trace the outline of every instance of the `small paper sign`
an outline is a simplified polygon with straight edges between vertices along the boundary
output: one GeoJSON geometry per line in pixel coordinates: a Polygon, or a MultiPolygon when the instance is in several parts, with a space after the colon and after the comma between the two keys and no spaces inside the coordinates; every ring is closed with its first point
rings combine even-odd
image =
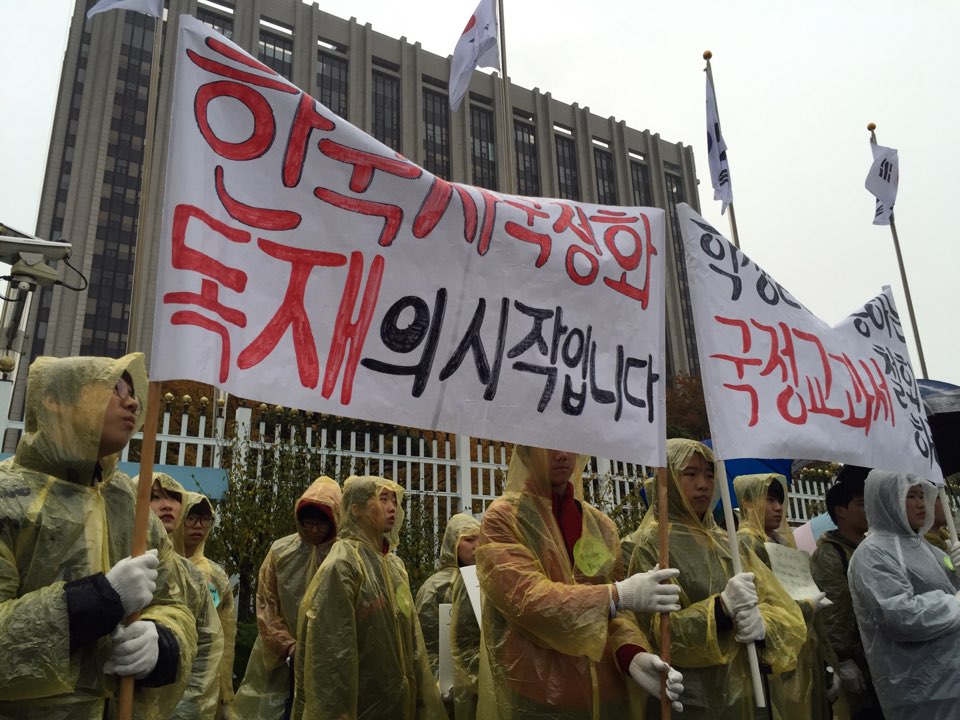
{"type": "Polygon", "coordinates": [[[771,562],[771,569],[783,587],[792,598],[797,601],[810,599],[818,595],[821,591],[812,578],[810,567],[810,557],[806,552],[774,543],[766,542],[765,547],[771,562]]]}
{"type": "Polygon", "coordinates": [[[450,639],[451,640],[452,603],[440,603],[439,608],[439,663],[438,682],[441,695],[446,695],[452,689],[454,673],[450,639]]]}
{"type": "Polygon", "coordinates": [[[470,599],[478,625],[481,623],[481,597],[479,580],[477,574],[475,565],[470,566],[464,566],[460,568],[460,572],[470,599]]]}

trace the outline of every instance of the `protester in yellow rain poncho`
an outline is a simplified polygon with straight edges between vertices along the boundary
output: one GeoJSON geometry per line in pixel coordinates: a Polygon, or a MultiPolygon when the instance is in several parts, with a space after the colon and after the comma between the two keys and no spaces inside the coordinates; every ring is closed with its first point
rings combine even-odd
{"type": "Polygon", "coordinates": [[[659,571],[622,582],[623,570],[616,527],[610,519],[583,500],[582,473],[586,458],[572,453],[517,446],[511,460],[504,494],[489,506],[482,522],[476,562],[483,595],[478,719],[590,720],[640,717],[645,698],[638,685],[649,693],[659,693],[661,672],[669,669],[668,694],[673,702],[683,689],[681,676],[643,648],[651,646],[630,617],[616,608],[677,608],[678,586],[658,581],[676,576],[676,570],[659,571]]]}
{"type": "Polygon", "coordinates": [[[949,553],[949,532],[947,526],[947,522],[942,504],[941,497],[938,495],[935,502],[934,517],[934,522],[930,529],[925,533],[924,537],[931,545],[945,553],[949,553]]]}
{"type": "Polygon", "coordinates": [[[24,431],[15,455],[0,465],[0,719],[101,720],[118,686],[117,675],[132,675],[136,680],[135,717],[167,717],[174,708],[186,686],[197,643],[195,621],[182,599],[183,580],[174,551],[159,520],[150,513],[147,554],[130,559],[137,488],[128,476],[115,470],[119,454],[141,422],[147,384],[142,353],[116,359],[82,357],[37,359],[29,370],[24,431]],[[140,609],[142,620],[118,629],[124,617],[140,609]]]}
{"type": "Polygon", "coordinates": [[[449,520],[441,544],[439,563],[439,570],[428,578],[418,591],[415,604],[433,675],[437,678],[439,663],[439,604],[452,602],[452,585],[455,577],[459,576],[458,566],[462,564],[474,564],[474,548],[480,526],[479,522],[470,515],[461,513],[453,515],[449,520]],[[463,562],[460,553],[461,543],[468,554],[470,562],[463,562]]]}
{"type": "MultiPolygon", "coordinates": [[[[456,720],[472,720],[476,718],[479,676],[479,665],[481,634],[479,621],[476,615],[461,573],[456,572],[450,591],[452,607],[451,612],[450,642],[454,673],[453,688],[454,715],[456,720]]],[[[465,545],[461,543],[458,555],[462,566],[475,564],[475,545],[465,545]]]]}
{"type": "Polygon", "coordinates": [[[243,681],[236,694],[231,708],[238,719],[280,720],[292,702],[292,669],[290,662],[297,650],[296,636],[299,608],[308,584],[334,544],[340,519],[341,490],[338,484],[327,476],[321,476],[310,485],[296,503],[294,513],[297,532],[278,539],[272,545],[260,568],[257,589],[257,621],[259,633],[252,650],[243,681]]]}
{"type": "Polygon", "coordinates": [[[300,608],[295,659],[296,687],[292,720],[358,719],[385,720],[438,720],[446,717],[430,668],[403,561],[390,551],[396,548],[403,519],[402,488],[394,482],[375,476],[351,477],[344,483],[339,537],[310,583],[300,608]]]}
{"type": "Polygon", "coordinates": [[[151,496],[151,507],[163,524],[177,552],[181,568],[190,581],[184,585],[184,599],[194,616],[198,636],[196,656],[192,665],[187,689],[169,720],[215,720],[218,709],[220,666],[224,646],[223,630],[206,580],[201,571],[183,556],[183,523],[187,508],[183,501],[187,494],[184,488],[172,477],[164,473],[155,473],[151,496]]]}
{"type": "MultiPolygon", "coordinates": [[[[737,720],[753,718],[754,699],[745,643],[765,639],[762,661],[770,664],[775,674],[793,669],[807,633],[799,608],[751,549],[741,546],[740,553],[744,572],[734,576],[727,535],[715,525],[711,511],[720,495],[713,476],[713,455],[709,448],[697,441],[672,439],[667,441],[669,565],[679,569],[683,590],[680,597],[681,611],[670,614],[671,660],[684,674],[684,719],[737,720]]],[[[631,574],[656,562],[659,556],[658,504],[643,519],[630,567],[631,574]]],[[[639,623],[650,638],[659,644],[659,615],[638,612],[639,623]]]]}
{"type": "MultiPolygon", "coordinates": [[[[831,703],[839,693],[839,678],[834,675],[828,687],[826,666],[837,667],[838,660],[830,648],[822,620],[817,614],[819,607],[825,600],[825,593],[821,593],[815,598],[798,602],[807,627],[806,641],[798,655],[796,668],[770,679],[771,701],[783,720],[830,720],[832,716],[831,703]]],[[[757,474],[735,477],[734,486],[740,509],[740,523],[738,534],[741,544],[752,549],[765,565],[772,567],[765,543],[770,541],[796,550],[796,544],[784,510],[788,493],[786,478],[778,474],[757,474]]]]}
{"type": "Polygon", "coordinates": [[[214,524],[213,508],[209,498],[202,494],[187,491],[184,497],[183,553],[203,574],[212,597],[223,629],[224,645],[219,672],[219,703],[224,710],[233,700],[233,670],[236,634],[236,608],[228,577],[223,567],[207,558],[204,553],[205,542],[214,524]]]}

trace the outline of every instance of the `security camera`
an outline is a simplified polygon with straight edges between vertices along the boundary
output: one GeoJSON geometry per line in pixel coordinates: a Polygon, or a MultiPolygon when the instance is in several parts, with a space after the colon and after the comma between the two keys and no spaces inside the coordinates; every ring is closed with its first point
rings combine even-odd
{"type": "Polygon", "coordinates": [[[43,240],[17,230],[0,222],[0,261],[12,264],[21,261],[27,265],[32,266],[42,262],[60,260],[70,255],[72,247],[69,243],[54,242],[43,240]]]}

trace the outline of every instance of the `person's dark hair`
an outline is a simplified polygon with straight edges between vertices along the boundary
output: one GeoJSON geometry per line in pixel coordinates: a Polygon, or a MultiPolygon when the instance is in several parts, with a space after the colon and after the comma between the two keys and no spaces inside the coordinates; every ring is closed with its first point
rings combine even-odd
{"type": "Polygon", "coordinates": [[[779,480],[774,479],[767,488],[767,497],[772,496],[778,500],[782,505],[785,501],[785,494],[783,486],[779,480]]]}
{"type": "Polygon", "coordinates": [[[843,479],[838,478],[838,482],[829,488],[826,494],[826,501],[827,511],[832,521],[836,524],[837,522],[835,511],[838,506],[847,507],[854,498],[864,497],[864,487],[865,473],[862,477],[858,475],[849,475],[843,479]]]}
{"type": "Polygon", "coordinates": [[[213,511],[212,506],[209,500],[205,497],[191,508],[188,515],[199,516],[213,516],[213,511]]]}

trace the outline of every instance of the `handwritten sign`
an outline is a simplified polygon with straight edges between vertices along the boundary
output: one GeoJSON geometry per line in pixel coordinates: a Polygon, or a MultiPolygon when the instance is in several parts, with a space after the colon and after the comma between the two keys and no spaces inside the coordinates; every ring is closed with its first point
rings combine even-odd
{"type": "Polygon", "coordinates": [[[439,657],[438,684],[441,695],[447,695],[452,688],[454,679],[454,671],[451,644],[452,603],[440,603],[439,608],[439,657]]]}
{"type": "Polygon", "coordinates": [[[934,457],[930,430],[910,362],[901,323],[889,287],[833,328],[815,316],[763,269],[735,247],[688,206],[681,203],[679,210],[708,415],[713,438],[725,458],[772,457],[817,459],[912,473],[942,485],[942,473],[934,457]]]}
{"type": "Polygon", "coordinates": [[[212,383],[242,397],[345,416],[444,430],[659,464],[665,462],[664,211],[655,208],[617,207],[506,195],[441,179],[355,128],[198,20],[183,16],[179,35],[162,229],[151,379],[183,378],[212,383]]]}
{"type": "Polygon", "coordinates": [[[814,581],[810,569],[810,555],[802,550],[792,548],[768,541],[764,544],[771,562],[771,569],[783,587],[792,598],[798,601],[810,599],[817,596],[821,591],[814,581]]]}
{"type": "Polygon", "coordinates": [[[480,624],[482,616],[481,611],[481,591],[480,584],[475,565],[461,567],[460,572],[472,606],[477,623],[480,624]]]}

